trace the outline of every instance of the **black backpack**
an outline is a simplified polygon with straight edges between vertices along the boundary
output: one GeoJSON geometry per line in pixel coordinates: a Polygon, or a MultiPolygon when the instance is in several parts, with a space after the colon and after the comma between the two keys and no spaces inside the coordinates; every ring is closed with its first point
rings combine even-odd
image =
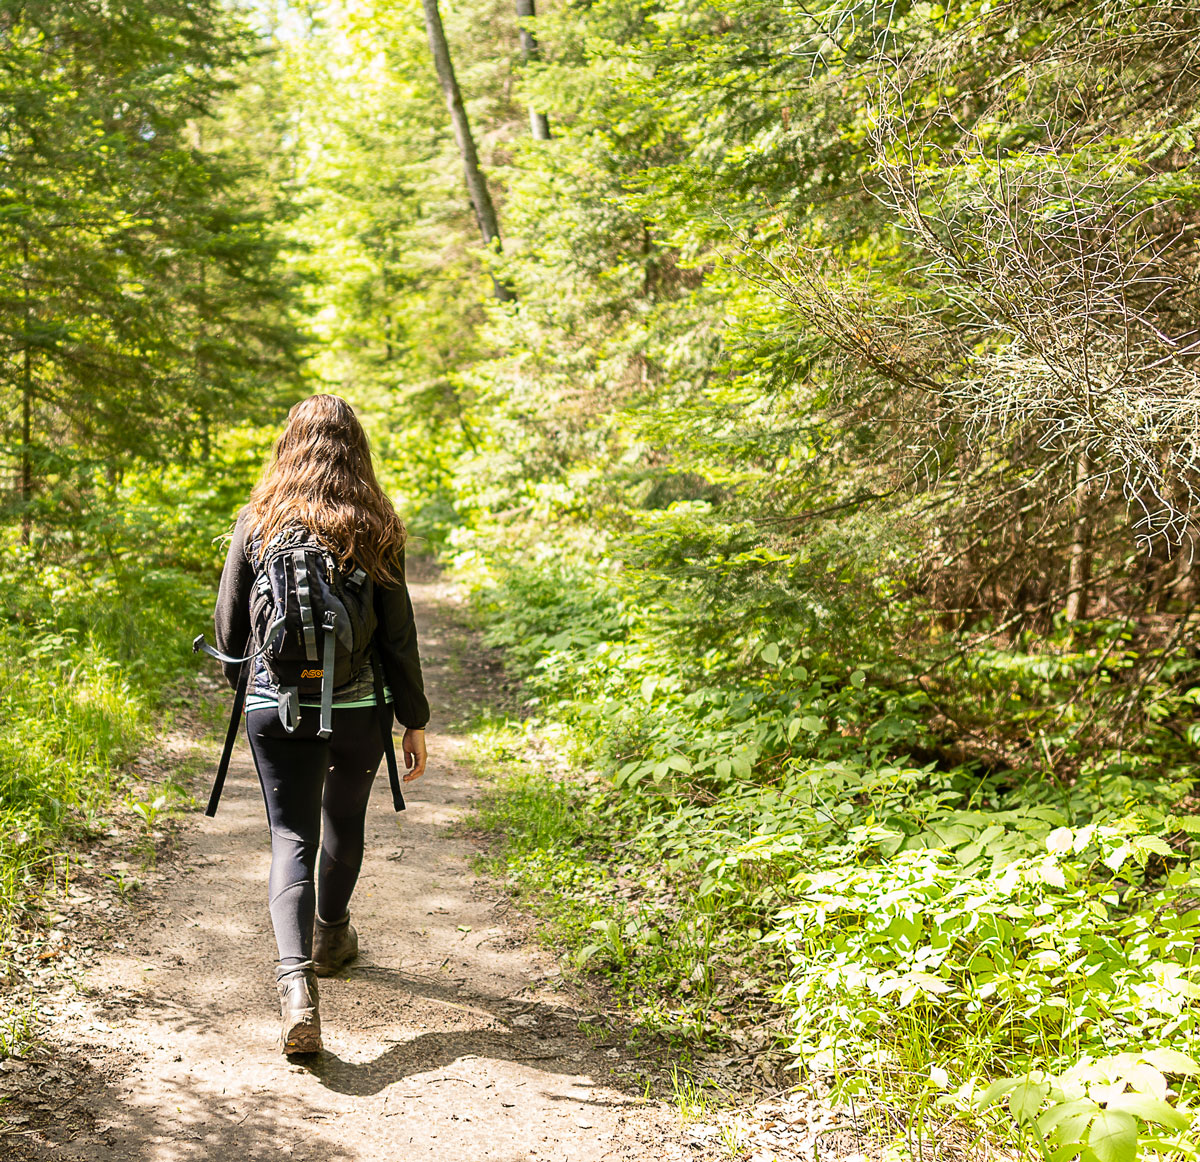
{"type": "MultiPolygon", "coordinates": [[[[279,718],[290,734],[301,721],[300,697],[319,695],[320,703],[318,737],[327,738],[332,730],[332,690],[354,680],[373,653],[376,703],[382,704],[383,674],[373,638],[377,627],[372,579],[360,566],[347,571],[340,570],[329,551],[306,529],[296,529],[279,534],[261,551],[261,539],[250,542],[250,558],[260,563],[250,602],[250,652],[241,658],[229,657],[207,644],[202,633],[193,640],[193,652],[203,651],[222,662],[241,666],[226,742],[206,814],[215,815],[240,720],[253,660],[261,655],[274,683],[279,686],[279,718]]],[[[389,722],[382,732],[396,810],[404,810],[389,722]]]]}
{"type": "Polygon", "coordinates": [[[289,734],[300,722],[299,697],[320,695],[321,713],[319,737],[328,737],[331,727],[332,691],[355,679],[369,656],[376,627],[373,583],[365,571],[357,567],[347,574],[338,569],[330,553],[308,532],[301,530],[276,536],[260,559],[260,541],[250,543],[251,558],[260,560],[260,568],[250,602],[251,641],[280,690],[279,715],[289,734]]]}

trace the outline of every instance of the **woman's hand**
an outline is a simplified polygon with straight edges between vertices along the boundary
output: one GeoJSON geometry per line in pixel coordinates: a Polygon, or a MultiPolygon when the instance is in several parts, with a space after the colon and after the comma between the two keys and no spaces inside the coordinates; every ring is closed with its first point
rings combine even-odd
{"type": "Polygon", "coordinates": [[[406,728],[403,738],[402,746],[407,772],[404,776],[403,782],[407,783],[419,778],[425,771],[427,756],[425,740],[425,733],[423,729],[406,728]]]}

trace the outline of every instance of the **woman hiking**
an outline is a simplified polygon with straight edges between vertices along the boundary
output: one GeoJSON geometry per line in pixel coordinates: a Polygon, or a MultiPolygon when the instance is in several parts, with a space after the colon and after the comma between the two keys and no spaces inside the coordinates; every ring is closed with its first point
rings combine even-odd
{"type": "MultiPolygon", "coordinates": [[[[424,731],[430,712],[423,688],[413,613],[404,578],[405,527],[376,480],[366,435],[351,407],[337,396],[320,394],[295,404],[275,445],[273,460],[237,518],[221,580],[215,618],[217,648],[235,659],[256,650],[247,679],[246,710],[247,733],[264,798],[272,848],[268,901],[279,957],[276,975],[282,1018],[282,1050],[286,1055],[320,1051],[321,1035],[316,977],[331,975],[357,956],[358,938],[348,910],[363,858],[365,810],[375,775],[390,739],[393,716],[403,726],[404,782],[419,778],[426,766],[424,731]],[[286,687],[269,646],[284,639],[283,612],[300,620],[295,636],[311,648],[296,685],[286,687]],[[263,632],[262,618],[280,618],[263,632]],[[329,672],[337,638],[337,665],[329,672]],[[323,656],[315,648],[327,640],[323,656]]],[[[240,667],[226,663],[226,677],[235,685],[240,667]]]]}

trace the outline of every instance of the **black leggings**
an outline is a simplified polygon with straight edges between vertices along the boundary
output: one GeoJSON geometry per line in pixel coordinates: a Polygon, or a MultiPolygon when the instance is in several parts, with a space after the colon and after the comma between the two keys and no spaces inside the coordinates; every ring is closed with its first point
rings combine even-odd
{"type": "MultiPolygon", "coordinates": [[[[314,921],[318,906],[321,919],[334,924],[346,915],[363,858],[365,813],[372,783],[383,754],[379,707],[371,706],[333,709],[331,738],[318,739],[318,709],[306,707],[295,733],[288,735],[273,707],[247,713],[247,733],[264,796],[271,835],[272,857],[269,885],[269,904],[281,966],[292,966],[311,959],[314,921]]],[[[382,707],[390,731],[392,706],[382,707]]]]}

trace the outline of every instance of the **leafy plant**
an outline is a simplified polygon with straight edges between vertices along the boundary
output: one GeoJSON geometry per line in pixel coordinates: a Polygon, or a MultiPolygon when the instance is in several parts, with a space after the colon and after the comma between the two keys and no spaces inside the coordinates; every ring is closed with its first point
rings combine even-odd
{"type": "Polygon", "coordinates": [[[1194,1158],[1198,1148],[1190,1133],[1195,1111],[1171,1099],[1175,1094],[1168,1084],[1168,1075],[1194,1077],[1200,1070],[1192,1059],[1181,1053],[1164,1049],[1119,1054],[1080,1062],[1058,1076],[1035,1070],[1021,1077],[997,1080],[974,1100],[975,1107],[984,1111],[1003,1102],[1019,1133],[1032,1142],[1047,1162],[1081,1158],[1086,1162],[1133,1162],[1142,1149],[1194,1158]]]}

